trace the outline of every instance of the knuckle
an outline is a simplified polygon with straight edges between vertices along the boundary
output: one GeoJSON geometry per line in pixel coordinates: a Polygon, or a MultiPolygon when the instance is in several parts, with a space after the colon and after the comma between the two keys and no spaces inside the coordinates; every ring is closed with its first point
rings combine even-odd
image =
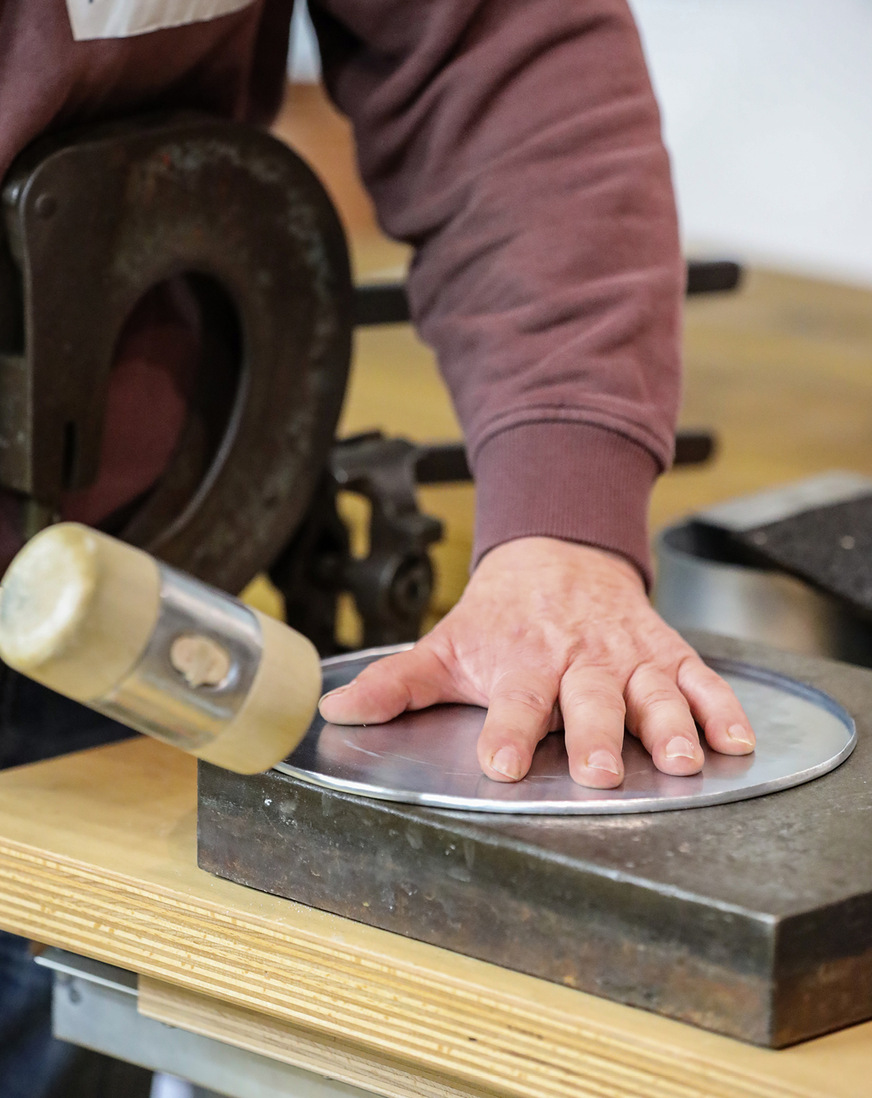
{"type": "Polygon", "coordinates": [[[574,686],[567,689],[562,695],[561,703],[564,708],[574,710],[591,708],[623,715],[626,709],[625,702],[619,691],[604,684],[591,684],[586,686],[574,686]]]}
{"type": "Polygon", "coordinates": [[[665,717],[673,718],[679,705],[684,711],[687,705],[676,683],[662,672],[652,668],[640,667],[631,677],[628,683],[626,693],[628,708],[635,722],[645,723],[665,717]]]}
{"type": "Polygon", "coordinates": [[[519,686],[506,686],[499,690],[499,699],[500,703],[516,710],[525,710],[535,715],[550,714],[553,707],[553,699],[547,699],[543,693],[531,687],[519,686]]]}
{"type": "Polygon", "coordinates": [[[690,652],[681,658],[676,667],[674,673],[676,681],[680,687],[691,684],[702,685],[708,688],[715,687],[721,687],[729,689],[723,679],[694,652],[690,652]]]}
{"type": "Polygon", "coordinates": [[[664,686],[657,686],[641,692],[637,700],[637,707],[643,712],[655,712],[674,705],[678,699],[676,691],[664,686]]]}
{"type": "Polygon", "coordinates": [[[739,704],[731,687],[721,676],[695,655],[681,661],[676,671],[675,676],[678,687],[684,694],[693,694],[703,691],[707,694],[717,696],[719,703],[731,702],[739,704]]]}

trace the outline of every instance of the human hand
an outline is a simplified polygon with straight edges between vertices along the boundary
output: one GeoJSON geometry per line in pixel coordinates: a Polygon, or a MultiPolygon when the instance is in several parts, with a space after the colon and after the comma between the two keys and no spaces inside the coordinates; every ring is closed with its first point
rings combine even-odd
{"type": "Polygon", "coordinates": [[[549,538],[516,539],[492,549],[481,561],[456,607],[412,649],[370,664],[353,682],[323,697],[319,706],[324,719],[337,724],[382,723],[404,712],[444,702],[473,703],[489,710],[478,743],[478,760],[486,776],[499,781],[519,780],[528,772],[537,743],[550,731],[563,727],[571,777],[579,784],[597,788],[614,788],[624,779],[621,751],[625,725],[643,743],[661,772],[686,776],[700,771],[704,759],[695,722],[699,724],[711,749],[738,756],[754,751],[754,736],[745,713],[729,686],[658,616],[647,599],[641,578],[630,563],[606,551],[549,538]]]}

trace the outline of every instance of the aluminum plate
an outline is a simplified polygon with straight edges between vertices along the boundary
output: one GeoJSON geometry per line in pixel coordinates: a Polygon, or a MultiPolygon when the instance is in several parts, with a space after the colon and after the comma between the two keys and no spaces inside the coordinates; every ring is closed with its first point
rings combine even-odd
{"type": "MultiPolygon", "coordinates": [[[[703,770],[695,776],[675,777],[658,772],[636,738],[626,735],[624,748],[625,780],[617,790],[593,790],[575,784],[570,777],[561,733],[551,733],[538,745],[529,775],[517,783],[497,783],[481,774],[474,747],[484,719],[485,710],[474,706],[447,705],[404,715],[382,726],[337,726],[317,717],[299,747],[275,769],[321,787],[378,799],[459,810],[525,814],[603,814],[645,812],[696,807],[752,798],[807,782],[834,769],[849,756],[857,741],[853,719],[840,705],[824,693],[785,676],[733,661],[709,660],[709,664],[730,683],[746,710],[759,741],[753,756],[723,756],[707,749],[703,770]]],[[[351,681],[370,662],[408,646],[397,646],[332,658],[322,662],[325,692],[351,681]]]]}

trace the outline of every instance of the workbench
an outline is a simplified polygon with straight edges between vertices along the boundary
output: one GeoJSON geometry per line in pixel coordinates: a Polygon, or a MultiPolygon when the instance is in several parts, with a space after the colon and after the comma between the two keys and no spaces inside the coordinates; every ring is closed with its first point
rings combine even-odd
{"type": "Polygon", "coordinates": [[[196,761],[155,741],[138,739],[0,773],[0,927],[84,958],[110,966],[142,1018],[177,1028],[166,1035],[185,1033],[224,1054],[244,1075],[246,1064],[275,1066],[268,1093],[487,1098],[605,1098],[709,1098],[861,1098],[872,1079],[872,1023],[863,1024],[781,1051],[765,1050],[232,884],[196,868],[196,761]]]}

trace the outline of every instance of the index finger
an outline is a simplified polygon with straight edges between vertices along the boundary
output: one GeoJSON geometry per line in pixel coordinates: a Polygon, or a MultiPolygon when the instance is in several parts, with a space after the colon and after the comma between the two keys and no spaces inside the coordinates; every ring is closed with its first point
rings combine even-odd
{"type": "Polygon", "coordinates": [[[518,781],[526,775],[531,764],[536,745],[550,730],[557,697],[557,685],[547,673],[537,672],[524,667],[505,671],[491,690],[486,718],[477,745],[478,760],[483,772],[496,781],[518,781]]]}

